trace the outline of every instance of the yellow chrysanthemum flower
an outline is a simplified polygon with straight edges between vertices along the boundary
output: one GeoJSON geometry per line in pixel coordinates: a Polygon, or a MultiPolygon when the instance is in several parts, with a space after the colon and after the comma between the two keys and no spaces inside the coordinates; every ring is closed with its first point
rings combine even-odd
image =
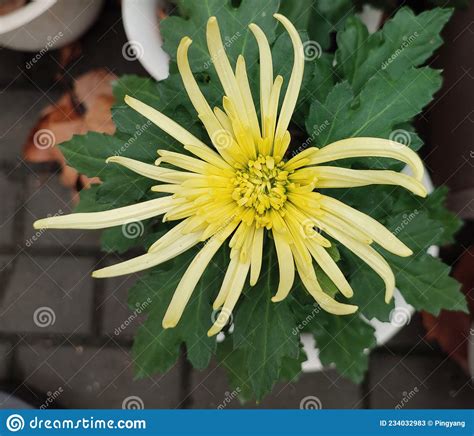
{"type": "Polygon", "coordinates": [[[171,194],[137,204],[103,212],[80,213],[43,219],[35,222],[35,228],[61,228],[94,229],[117,226],[128,222],[164,215],[163,221],[175,220],[180,222],[153,244],[146,254],[118,264],[95,271],[92,276],[99,278],[117,276],[151,268],[175,257],[203,241],[207,241],[190,264],[180,281],[163,320],[163,327],[168,328],[176,326],[197,284],[210,261],[229,237],[230,262],[213,307],[222,311],[207,334],[211,336],[219,332],[226,323],[238,300],[248,276],[253,287],[260,276],[265,232],[271,233],[276,248],[279,270],[279,286],[272,300],[276,302],[283,300],[293,287],[296,269],[306,289],[323,309],[337,315],[352,314],[358,306],[340,303],[324,292],[319,283],[312,263],[314,259],[345,297],[351,297],[354,291],[326,249],[332,244],[321,232],[339,241],[368,264],[385,282],[385,300],[391,300],[395,285],[393,272],[385,260],[371,245],[374,241],[397,256],[410,256],[412,251],[376,220],[332,198],[317,192],[317,188],[345,188],[376,184],[399,185],[420,196],[425,196],[426,192],[422,184],[423,166],[417,154],[405,146],[388,140],[375,138],[351,138],[335,142],[321,149],[310,147],[289,160],[284,159],[291,139],[288,128],[298,97],[304,70],[304,53],[302,41],[292,23],[282,15],[276,13],[275,18],[284,26],[291,39],[294,51],[294,65],[279,114],[278,110],[283,77],[274,78],[270,46],[262,30],[255,23],[248,26],[258,42],[260,62],[260,120],[254,105],[243,56],[239,57],[234,71],[226,55],[216,17],[211,17],[207,24],[207,43],[211,58],[224,90],[223,108],[211,108],[200,90],[189,65],[187,53],[192,41],[185,36],[178,47],[177,64],[187,93],[214,146],[210,147],[159,111],[131,97],[126,97],[126,103],[181,143],[192,156],[159,149],[155,166],[123,157],[110,157],[107,162],[121,165],[137,173],[162,183],[151,188],[155,192],[171,194]],[[355,170],[320,164],[342,159],[368,156],[399,159],[412,169],[414,177],[387,170],[355,170]],[[161,166],[167,164],[175,169],[161,166]]]}

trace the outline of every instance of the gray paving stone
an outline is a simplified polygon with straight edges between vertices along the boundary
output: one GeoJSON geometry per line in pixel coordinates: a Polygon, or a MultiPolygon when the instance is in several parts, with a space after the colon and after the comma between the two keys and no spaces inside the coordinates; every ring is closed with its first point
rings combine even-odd
{"type": "Polygon", "coordinates": [[[9,245],[13,243],[13,231],[15,218],[18,212],[18,207],[17,205],[20,186],[12,181],[6,174],[0,172],[0,197],[2,200],[2,206],[0,209],[0,246],[9,245]]]}
{"type": "Polygon", "coordinates": [[[28,177],[28,185],[27,198],[24,205],[25,217],[25,239],[23,242],[26,248],[33,246],[44,247],[55,247],[59,249],[69,250],[74,247],[78,247],[96,249],[100,248],[100,231],[90,230],[37,230],[33,229],[33,222],[38,219],[50,216],[67,214],[71,212],[74,206],[71,195],[72,191],[62,186],[57,175],[39,177],[31,176],[28,177]]]}
{"type": "Polygon", "coordinates": [[[327,371],[315,373],[304,373],[296,382],[288,383],[281,383],[275,386],[271,394],[264,399],[261,403],[249,402],[242,405],[236,397],[236,393],[229,388],[225,371],[217,365],[213,365],[204,371],[192,371],[191,408],[215,408],[220,407],[232,409],[236,408],[283,409],[299,409],[301,404],[316,401],[324,409],[339,408],[349,408],[360,407],[360,400],[359,387],[340,377],[333,371],[327,371]]]}
{"type": "Polygon", "coordinates": [[[2,343],[4,342],[0,343],[0,380],[5,381],[3,380],[7,380],[8,376],[8,371],[12,355],[12,351],[11,347],[9,343],[2,343]]]}
{"type": "Polygon", "coordinates": [[[0,94],[10,88],[24,85],[27,79],[25,77],[21,72],[19,67],[24,64],[25,53],[0,47],[0,59],[2,59],[2,67],[0,70],[0,94]]]}
{"type": "Polygon", "coordinates": [[[386,345],[387,347],[393,346],[410,348],[415,347],[429,347],[428,343],[424,340],[425,334],[425,330],[422,324],[421,317],[420,313],[415,313],[410,320],[410,322],[399,331],[386,345]]]}
{"type": "Polygon", "coordinates": [[[26,254],[22,254],[15,260],[14,269],[7,288],[4,292],[0,308],[0,330],[8,332],[61,333],[86,332],[90,331],[91,321],[93,291],[90,273],[94,266],[94,259],[84,258],[76,258],[66,255],[58,257],[49,256],[39,257],[32,257],[26,254]]]}
{"type": "Polygon", "coordinates": [[[444,355],[436,356],[410,356],[404,357],[374,355],[371,364],[372,371],[370,378],[371,408],[393,408],[397,407],[408,408],[474,408],[474,390],[469,378],[457,365],[444,355]]]}
{"type": "Polygon", "coordinates": [[[128,350],[122,349],[64,346],[55,348],[46,343],[33,346],[21,346],[18,353],[19,369],[22,373],[26,384],[41,392],[61,392],[56,401],[60,406],[68,408],[122,408],[122,404],[142,403],[145,408],[176,408],[180,402],[179,394],[180,380],[180,365],[178,364],[165,375],[157,376],[152,379],[134,380],[131,357],[128,350]]]}
{"type": "MultiPolygon", "coordinates": [[[[103,316],[102,327],[102,332],[107,335],[115,337],[119,336],[132,337],[138,327],[144,320],[143,312],[140,307],[132,310],[128,307],[127,302],[128,291],[137,280],[137,275],[128,275],[109,279],[108,278],[105,282],[101,308],[103,316]]],[[[116,262],[108,262],[109,265],[116,262]]]]}
{"type": "Polygon", "coordinates": [[[40,112],[45,106],[54,102],[57,97],[53,91],[46,95],[36,89],[28,90],[21,90],[10,88],[5,91],[0,93],[0,107],[4,108],[0,121],[0,148],[1,152],[0,159],[3,161],[15,163],[21,158],[22,148],[31,130],[40,116],[40,112]]]}

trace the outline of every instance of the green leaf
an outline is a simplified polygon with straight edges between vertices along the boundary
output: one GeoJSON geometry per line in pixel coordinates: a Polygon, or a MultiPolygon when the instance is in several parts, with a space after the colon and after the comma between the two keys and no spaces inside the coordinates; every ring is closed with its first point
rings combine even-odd
{"type": "Polygon", "coordinates": [[[438,259],[426,254],[422,254],[406,258],[402,258],[389,254],[385,254],[386,259],[390,264],[395,274],[397,286],[400,290],[405,300],[412,305],[418,310],[424,310],[436,316],[440,314],[441,309],[468,312],[465,296],[460,291],[460,285],[456,280],[449,276],[450,268],[438,259]]]}
{"type": "Polygon", "coordinates": [[[357,383],[361,382],[368,367],[368,350],[374,347],[376,344],[373,327],[363,320],[357,315],[341,316],[337,316],[321,311],[314,317],[308,329],[314,334],[319,352],[319,357],[324,366],[334,365],[341,374],[346,377],[357,383]]]}
{"type": "Polygon", "coordinates": [[[311,40],[318,43],[321,48],[326,50],[330,48],[332,40],[332,33],[340,29],[343,25],[346,18],[354,12],[354,3],[350,0],[282,0],[280,9],[280,13],[289,18],[298,30],[304,30],[308,32],[311,40]]]}
{"type": "MultiPolygon", "coordinates": [[[[382,137],[389,138],[394,126],[409,120],[419,113],[425,105],[431,101],[433,95],[439,88],[441,84],[440,73],[429,68],[408,69],[399,79],[392,79],[386,72],[382,72],[368,81],[361,91],[359,96],[355,98],[348,81],[337,84],[329,94],[324,104],[316,101],[312,104],[306,125],[309,133],[314,125],[321,125],[329,123],[329,127],[315,137],[314,145],[323,146],[340,139],[365,136],[382,137]]],[[[372,167],[382,166],[385,160],[379,159],[371,159],[372,167]]],[[[369,161],[365,158],[363,162],[369,161]]]]}
{"type": "Polygon", "coordinates": [[[178,325],[172,329],[163,329],[162,320],[174,292],[183,274],[196,252],[195,250],[190,250],[176,259],[167,269],[161,268],[155,268],[146,274],[130,291],[129,302],[131,308],[138,307],[146,301],[151,299],[148,309],[148,318],[139,329],[134,342],[133,351],[138,377],[148,376],[156,372],[165,372],[173,366],[179,355],[179,350],[182,343],[186,344],[187,356],[194,367],[200,369],[207,367],[216,347],[216,339],[207,337],[207,331],[212,324],[212,298],[216,293],[223,278],[223,271],[226,264],[226,257],[223,250],[217,254],[206,270],[203,276],[197,285],[178,325]]]}
{"type": "Polygon", "coordinates": [[[294,335],[295,320],[287,299],[279,303],[273,303],[271,299],[278,287],[278,274],[274,274],[276,267],[276,256],[273,248],[266,247],[264,275],[253,289],[249,289],[243,297],[235,316],[234,348],[247,351],[246,366],[248,370],[248,378],[254,394],[257,400],[262,399],[279,379],[284,357],[297,359],[299,355],[299,335],[294,335]]]}
{"type": "Polygon", "coordinates": [[[421,210],[427,213],[430,219],[437,222],[437,226],[442,229],[441,234],[437,234],[438,237],[432,243],[441,245],[453,242],[455,233],[459,230],[462,225],[462,221],[454,214],[447,209],[445,205],[448,189],[445,185],[437,188],[425,199],[421,199],[402,191],[398,196],[394,197],[395,201],[392,207],[393,213],[417,210],[421,210]]]}
{"type": "Polygon", "coordinates": [[[350,303],[359,306],[360,313],[370,320],[375,318],[381,321],[390,321],[390,312],[394,309],[395,305],[393,300],[387,304],[385,301],[385,286],[383,280],[366,264],[354,255],[346,250],[344,258],[349,259],[353,262],[353,266],[351,270],[350,280],[350,284],[354,291],[354,296],[350,299],[350,303]]]}
{"type": "Polygon", "coordinates": [[[79,196],[80,201],[74,209],[74,213],[80,213],[101,211],[109,209],[105,204],[101,204],[97,203],[97,192],[101,185],[92,185],[88,190],[84,188],[80,191],[79,196]]]}
{"type": "Polygon", "coordinates": [[[117,81],[114,86],[114,95],[117,102],[112,111],[114,122],[124,140],[124,146],[120,154],[124,156],[124,152],[130,149],[147,152],[142,157],[142,161],[152,163],[157,159],[157,149],[163,149],[185,153],[183,146],[177,141],[154,124],[123,102],[125,95],[129,95],[140,100],[167,115],[191,131],[195,130],[198,119],[192,107],[188,110],[190,103],[183,86],[182,81],[179,75],[175,74],[160,82],[136,76],[124,76],[117,81]]]}
{"type": "Polygon", "coordinates": [[[181,39],[187,35],[193,39],[193,43],[189,50],[189,58],[191,67],[195,73],[204,71],[212,73],[212,63],[207,49],[206,36],[206,25],[209,17],[213,16],[217,17],[221,33],[231,64],[235,65],[238,55],[243,54],[249,64],[253,63],[257,58],[258,49],[253,36],[248,29],[249,23],[254,23],[260,26],[271,43],[274,41],[277,22],[272,16],[279,10],[279,0],[261,0],[257,3],[252,0],[243,0],[238,7],[233,7],[231,0],[207,0],[200,2],[192,0],[176,0],[181,16],[171,16],[163,20],[160,24],[160,31],[164,41],[163,49],[170,55],[172,61],[176,61],[177,48],[181,39]]]}
{"type": "Polygon", "coordinates": [[[227,377],[230,389],[238,393],[239,400],[243,403],[250,401],[255,397],[249,379],[247,364],[247,350],[243,349],[235,349],[233,345],[233,340],[231,335],[230,337],[226,337],[224,341],[218,344],[217,349],[217,356],[220,366],[226,369],[227,377]]]}
{"type": "Polygon", "coordinates": [[[147,148],[127,146],[127,142],[119,135],[113,136],[94,132],[90,132],[84,135],[76,135],[70,140],[59,146],[70,166],[89,177],[98,177],[104,182],[95,189],[97,202],[116,207],[123,206],[142,199],[154,182],[115,164],[106,164],[106,158],[115,155],[120,155],[145,162],[150,152],[147,148]]]}
{"type": "Polygon", "coordinates": [[[112,252],[123,253],[136,246],[144,245],[143,235],[148,232],[151,225],[150,220],[143,221],[133,221],[124,225],[104,230],[101,236],[101,242],[102,250],[106,252],[112,252]]]}
{"type": "Polygon", "coordinates": [[[436,244],[440,241],[443,230],[442,224],[440,222],[430,219],[429,213],[415,209],[413,211],[409,211],[390,216],[385,224],[388,229],[411,249],[416,253],[421,252],[425,252],[431,246],[436,244]]]}
{"type": "Polygon", "coordinates": [[[344,31],[339,32],[337,37],[338,47],[336,56],[339,74],[351,83],[356,95],[373,76],[387,71],[394,78],[404,75],[406,71],[423,64],[443,42],[439,34],[451,16],[452,11],[448,9],[435,9],[421,13],[417,16],[408,8],[401,8],[396,15],[384,25],[383,29],[373,34],[369,35],[366,27],[355,16],[348,19],[344,31]]]}

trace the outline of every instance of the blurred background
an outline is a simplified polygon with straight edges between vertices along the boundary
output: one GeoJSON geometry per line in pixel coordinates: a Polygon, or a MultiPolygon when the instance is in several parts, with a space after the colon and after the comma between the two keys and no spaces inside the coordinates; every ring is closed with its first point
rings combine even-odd
{"type": "MultiPolygon", "coordinates": [[[[98,232],[66,231],[35,231],[31,224],[39,217],[70,212],[77,201],[77,192],[93,182],[66,165],[56,145],[76,134],[91,130],[111,133],[115,130],[109,114],[113,101],[111,82],[122,74],[151,75],[159,80],[167,76],[167,56],[158,48],[150,58],[148,44],[159,44],[158,19],[175,12],[171,3],[142,1],[146,9],[136,7],[138,1],[98,0],[0,0],[0,283],[0,408],[28,407],[51,408],[215,408],[230,396],[223,371],[213,365],[203,373],[192,369],[183,357],[169,373],[148,380],[134,381],[130,351],[134,332],[142,319],[126,307],[126,294],[135,277],[93,281],[90,270],[115,262],[118,256],[101,252],[98,232]]],[[[474,329],[471,317],[443,313],[439,318],[416,313],[394,338],[371,353],[369,371],[362,385],[354,385],[331,370],[305,374],[296,382],[278,386],[257,408],[298,408],[303,397],[317,396],[323,408],[473,408],[474,392],[471,377],[474,373],[474,329]]],[[[453,266],[453,275],[461,281],[473,311],[474,261],[474,5],[465,0],[444,31],[445,44],[429,63],[444,70],[444,86],[416,123],[425,143],[423,156],[435,186],[446,184],[450,187],[449,208],[465,221],[454,245],[442,248],[441,257],[453,266]]],[[[322,21],[315,1],[299,0],[307,5],[309,19],[319,26],[323,22],[329,50],[335,49],[334,31],[342,25],[348,11],[330,21],[322,21]]],[[[364,20],[374,31],[402,2],[379,1],[363,11],[364,20]]],[[[418,11],[433,6],[417,0],[409,5],[418,11]]],[[[233,397],[227,407],[243,407],[233,397]]],[[[442,7],[459,2],[435,2],[442,7]]]]}

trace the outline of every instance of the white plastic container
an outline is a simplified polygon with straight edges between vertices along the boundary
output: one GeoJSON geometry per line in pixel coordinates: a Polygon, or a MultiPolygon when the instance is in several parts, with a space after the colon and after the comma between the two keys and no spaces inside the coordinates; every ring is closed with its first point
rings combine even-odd
{"type": "Polygon", "coordinates": [[[89,28],[95,20],[101,9],[104,0],[35,0],[16,10],[0,17],[0,46],[17,50],[35,52],[61,47],[75,40],[89,28]]]}

